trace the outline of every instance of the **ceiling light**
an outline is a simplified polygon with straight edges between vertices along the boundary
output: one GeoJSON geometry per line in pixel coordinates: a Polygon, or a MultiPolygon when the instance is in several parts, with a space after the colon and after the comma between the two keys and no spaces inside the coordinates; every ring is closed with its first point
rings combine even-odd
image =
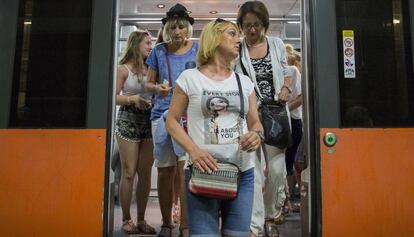
{"type": "Polygon", "coordinates": [[[157,4],[157,6],[156,4],[157,8],[165,8],[165,4],[157,4]]]}
{"type": "Polygon", "coordinates": [[[288,24],[300,24],[300,21],[287,21],[288,24]]]}
{"type": "Polygon", "coordinates": [[[217,14],[219,12],[215,10],[213,10],[208,12],[211,14],[217,14]]]}
{"type": "Polygon", "coordinates": [[[401,21],[397,19],[393,19],[393,23],[395,24],[399,24],[400,22],[401,21]]]}
{"type": "Polygon", "coordinates": [[[25,20],[24,25],[31,25],[33,23],[30,21],[26,21],[25,20]]]}

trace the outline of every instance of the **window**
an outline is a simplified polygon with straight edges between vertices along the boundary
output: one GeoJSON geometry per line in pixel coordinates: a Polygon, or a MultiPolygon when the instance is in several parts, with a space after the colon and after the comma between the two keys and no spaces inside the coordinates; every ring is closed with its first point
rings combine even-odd
{"type": "Polygon", "coordinates": [[[85,127],[88,78],[92,4],[92,0],[19,0],[19,20],[16,44],[9,127],[35,127],[54,128],[85,127]]]}
{"type": "Polygon", "coordinates": [[[370,0],[336,0],[338,39],[339,73],[341,121],[343,127],[412,127],[414,123],[414,85],[412,57],[410,23],[407,0],[386,0],[382,1],[370,0]],[[352,40],[345,43],[344,31],[348,30],[353,33],[352,40]],[[355,68],[355,74],[346,76],[346,71],[350,68],[355,68]],[[346,54],[354,56],[354,62],[348,58],[346,54]],[[354,45],[348,44],[354,40],[354,45]]]}

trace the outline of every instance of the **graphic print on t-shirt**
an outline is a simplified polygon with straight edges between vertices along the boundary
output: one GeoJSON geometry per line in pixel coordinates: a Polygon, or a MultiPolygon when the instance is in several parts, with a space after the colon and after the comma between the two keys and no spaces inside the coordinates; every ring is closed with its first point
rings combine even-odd
{"type": "Polygon", "coordinates": [[[219,144],[238,143],[239,137],[239,128],[238,123],[240,107],[240,100],[239,91],[213,91],[204,89],[202,93],[201,106],[204,118],[205,136],[205,144],[219,144]]]}

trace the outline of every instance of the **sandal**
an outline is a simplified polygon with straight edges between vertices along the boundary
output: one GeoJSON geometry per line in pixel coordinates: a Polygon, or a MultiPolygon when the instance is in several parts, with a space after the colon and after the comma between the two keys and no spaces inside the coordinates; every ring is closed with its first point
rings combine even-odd
{"type": "Polygon", "coordinates": [[[179,236],[177,237],[189,237],[189,229],[186,227],[185,227],[181,229],[180,227],[179,232],[179,236]]]}
{"type": "Polygon", "coordinates": [[[264,227],[265,232],[265,236],[268,237],[279,237],[279,233],[278,229],[276,225],[273,221],[265,221],[265,229],[264,227]]]}
{"type": "Polygon", "coordinates": [[[292,212],[300,212],[301,208],[301,206],[300,202],[295,202],[297,203],[293,203],[292,208],[292,212]]]}
{"type": "Polygon", "coordinates": [[[138,234],[137,228],[136,227],[131,219],[129,220],[127,220],[123,221],[122,228],[123,231],[127,234],[138,234]]]}
{"type": "Polygon", "coordinates": [[[173,226],[169,225],[162,225],[161,228],[160,232],[158,233],[157,237],[172,237],[172,230],[173,226]]]}
{"type": "Polygon", "coordinates": [[[276,225],[279,225],[284,223],[285,221],[285,217],[283,213],[282,213],[277,217],[273,219],[275,220],[273,220],[276,225]]]}
{"type": "Polygon", "coordinates": [[[282,209],[282,214],[285,216],[289,216],[293,210],[291,202],[289,200],[285,202],[285,204],[282,209]]]}
{"type": "Polygon", "coordinates": [[[148,225],[146,221],[144,220],[142,220],[137,222],[137,229],[140,235],[141,234],[156,234],[156,231],[152,226],[148,225]]]}
{"type": "Polygon", "coordinates": [[[172,213],[172,217],[173,223],[178,224],[180,224],[180,217],[181,213],[180,208],[180,204],[173,204],[172,213]]]}

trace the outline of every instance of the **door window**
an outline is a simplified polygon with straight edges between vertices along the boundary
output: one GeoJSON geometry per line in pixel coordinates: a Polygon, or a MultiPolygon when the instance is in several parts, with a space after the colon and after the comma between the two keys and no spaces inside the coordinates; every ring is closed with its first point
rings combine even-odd
{"type": "Polygon", "coordinates": [[[85,122],[88,76],[92,4],[92,0],[19,0],[19,17],[16,44],[12,92],[9,127],[85,127],[85,122]]]}
{"type": "Polygon", "coordinates": [[[407,0],[336,0],[338,39],[338,52],[341,120],[342,127],[412,127],[414,123],[414,84],[413,73],[409,9],[407,0]]]}

